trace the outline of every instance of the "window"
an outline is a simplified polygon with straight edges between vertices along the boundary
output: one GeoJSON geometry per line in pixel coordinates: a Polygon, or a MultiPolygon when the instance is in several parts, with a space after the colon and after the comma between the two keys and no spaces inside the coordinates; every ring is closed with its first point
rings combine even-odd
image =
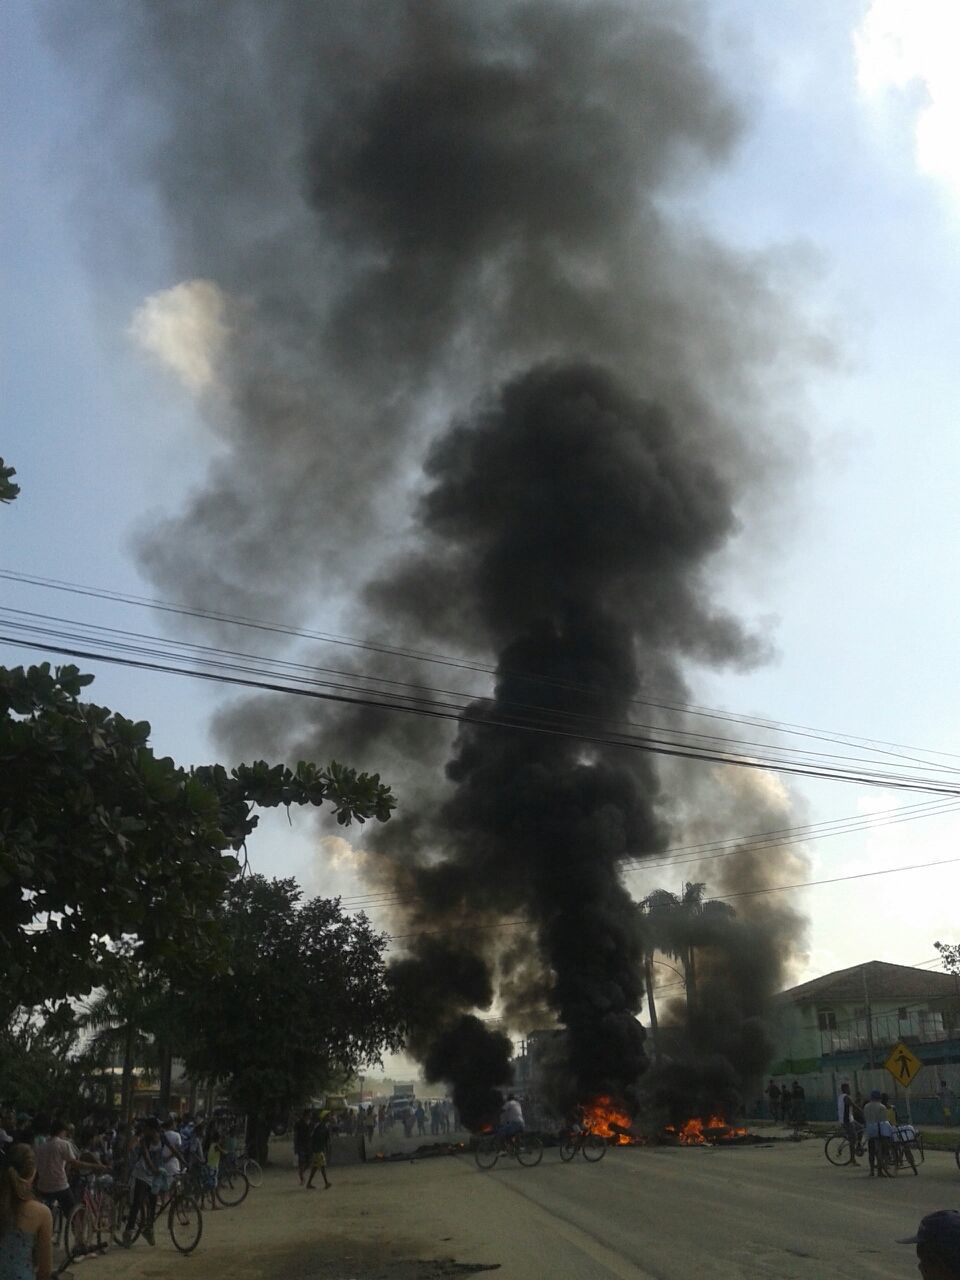
{"type": "Polygon", "coordinates": [[[854,1013],[855,1018],[865,1018],[867,1015],[867,1006],[860,1006],[855,1008],[854,1013]]]}
{"type": "Polygon", "coordinates": [[[821,1031],[828,1031],[836,1029],[836,1015],[834,1010],[819,1010],[817,1015],[818,1021],[818,1026],[821,1031]]]}
{"type": "Polygon", "coordinates": [[[897,1015],[899,1020],[907,1020],[909,1016],[908,1009],[905,1005],[898,1008],[897,1015]]]}

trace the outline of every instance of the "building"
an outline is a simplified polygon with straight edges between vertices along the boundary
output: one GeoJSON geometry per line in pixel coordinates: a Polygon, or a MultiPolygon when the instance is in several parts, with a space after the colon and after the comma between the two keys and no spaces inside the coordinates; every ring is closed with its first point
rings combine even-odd
{"type": "Polygon", "coordinates": [[[818,1115],[817,1099],[832,1101],[844,1079],[865,1096],[873,1087],[902,1095],[882,1066],[897,1043],[903,1041],[924,1065],[910,1089],[910,1104],[923,1103],[916,1118],[928,1123],[944,1120],[934,1101],[942,1078],[960,1095],[960,980],[957,976],[874,960],[819,977],[783,992],[776,997],[770,1026],[776,1047],[770,1073],[779,1084],[798,1078],[808,1094],[810,1118],[830,1118],[818,1115]]]}

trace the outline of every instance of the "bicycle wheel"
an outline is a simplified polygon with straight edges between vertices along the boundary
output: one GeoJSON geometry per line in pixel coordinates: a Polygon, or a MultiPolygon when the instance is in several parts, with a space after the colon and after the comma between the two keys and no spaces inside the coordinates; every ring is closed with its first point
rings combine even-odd
{"type": "Polygon", "coordinates": [[[839,1166],[849,1163],[851,1159],[851,1152],[849,1142],[845,1135],[834,1133],[827,1138],[824,1147],[824,1153],[830,1163],[839,1166]]]}
{"type": "Polygon", "coordinates": [[[517,1144],[516,1155],[519,1162],[528,1167],[533,1167],[540,1163],[543,1153],[543,1145],[539,1137],[532,1135],[521,1135],[517,1144]]]}
{"type": "Polygon", "coordinates": [[[111,1237],[115,1238],[116,1206],[113,1196],[109,1192],[105,1191],[100,1194],[95,1217],[95,1225],[97,1242],[98,1246],[109,1243],[111,1237]]]}
{"type": "Polygon", "coordinates": [[[891,1177],[896,1176],[899,1171],[900,1164],[898,1144],[889,1138],[881,1138],[879,1142],[879,1150],[878,1154],[879,1164],[879,1171],[881,1175],[891,1177]]]}
{"type": "Polygon", "coordinates": [[[259,1162],[251,1158],[245,1158],[242,1164],[242,1171],[246,1177],[251,1187],[258,1188],[262,1185],[263,1177],[263,1171],[259,1162]]]}
{"type": "Polygon", "coordinates": [[[171,1203],[168,1218],[168,1229],[175,1248],[183,1254],[188,1254],[197,1246],[202,1234],[203,1221],[201,1208],[191,1194],[180,1194],[175,1196],[171,1203]]]}
{"type": "MultiPolygon", "coordinates": [[[[130,1208],[130,1192],[124,1188],[115,1198],[114,1211],[113,1236],[114,1242],[120,1246],[124,1243],[130,1208]]],[[[129,1234],[129,1240],[131,1244],[137,1240],[142,1233],[146,1214],[146,1207],[142,1202],[129,1234]]]]}
{"type": "Polygon", "coordinates": [[[561,1161],[568,1162],[574,1158],[577,1152],[578,1146],[578,1140],[575,1136],[566,1135],[561,1139],[559,1151],[561,1161]]]}
{"type": "Polygon", "coordinates": [[[235,1207],[242,1203],[248,1194],[250,1185],[246,1176],[239,1169],[231,1169],[227,1171],[220,1171],[216,1187],[216,1199],[225,1207],[235,1207]]]}
{"type": "Polygon", "coordinates": [[[476,1144],[474,1154],[477,1165],[482,1169],[487,1170],[492,1168],[496,1163],[500,1153],[500,1147],[499,1140],[491,1135],[479,1139],[476,1144]]]}
{"type": "Polygon", "coordinates": [[[65,1223],[64,1232],[64,1252],[68,1258],[75,1258],[90,1252],[95,1231],[95,1224],[93,1216],[85,1202],[74,1207],[65,1223]]]}
{"type": "Polygon", "coordinates": [[[607,1142],[600,1134],[590,1133],[585,1136],[582,1145],[582,1152],[585,1159],[590,1162],[596,1162],[602,1159],[607,1149],[607,1142]]]}

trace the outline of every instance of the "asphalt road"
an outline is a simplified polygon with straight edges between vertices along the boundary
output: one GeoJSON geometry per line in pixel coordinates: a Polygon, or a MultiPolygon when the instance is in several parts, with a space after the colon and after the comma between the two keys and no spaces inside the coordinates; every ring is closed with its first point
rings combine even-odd
{"type": "Polygon", "coordinates": [[[479,1173],[468,1158],[382,1170],[420,1183],[416,1201],[452,1233],[458,1260],[501,1261],[503,1280],[555,1276],[578,1280],[629,1277],[633,1280],[687,1280],[691,1277],[907,1277],[917,1275],[914,1247],[895,1244],[895,1239],[912,1233],[923,1214],[958,1205],[960,1176],[951,1154],[930,1153],[918,1176],[871,1180],[864,1169],[833,1168],[824,1159],[821,1141],[754,1148],[656,1149],[611,1150],[601,1163],[589,1166],[581,1158],[562,1166],[556,1151],[546,1151],[542,1165],[532,1170],[501,1164],[491,1173],[479,1173]]]}
{"type": "Polygon", "coordinates": [[[917,1177],[871,1180],[864,1169],[834,1168],[824,1160],[822,1140],[750,1148],[612,1149],[599,1164],[561,1163],[556,1148],[546,1150],[541,1165],[531,1170],[507,1161],[483,1173],[470,1155],[332,1166],[330,1192],[302,1190],[285,1149],[259,1189],[238,1209],[205,1215],[201,1246],[187,1259],[175,1254],[161,1227],[154,1250],[140,1242],[131,1252],[115,1251],[70,1273],[97,1280],[182,1280],[187,1275],[223,1275],[239,1280],[429,1280],[496,1265],[497,1280],[609,1280],[696,1280],[715,1277],[888,1278],[917,1276],[914,1248],[895,1244],[896,1237],[911,1234],[925,1212],[959,1206],[960,1176],[951,1154],[931,1152],[917,1177]]]}

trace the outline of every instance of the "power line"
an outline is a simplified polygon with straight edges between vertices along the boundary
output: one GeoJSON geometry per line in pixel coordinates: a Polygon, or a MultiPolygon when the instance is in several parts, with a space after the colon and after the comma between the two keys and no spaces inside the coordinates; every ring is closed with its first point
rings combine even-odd
{"type": "MultiPolygon", "coordinates": [[[[705,901],[726,901],[738,898],[830,885],[843,882],[927,869],[960,863],[960,856],[949,859],[883,869],[826,879],[815,880],[787,885],[771,886],[731,894],[714,896],[705,901]]],[[[422,936],[492,930],[538,924],[536,920],[527,918],[473,926],[462,924],[449,928],[420,930],[403,934],[384,934],[388,941],[399,941],[422,936]]]]}
{"type": "MultiPolygon", "coordinates": [[[[727,843],[734,846],[712,854],[699,854],[689,857],[670,857],[663,861],[653,861],[659,856],[654,853],[648,858],[637,857],[623,860],[618,865],[618,869],[629,872],[649,871],[693,864],[700,865],[718,858],[733,856],[739,853],[760,851],[767,848],[781,848],[838,835],[866,830],[953,813],[960,810],[960,805],[936,801],[891,811],[892,816],[838,829],[780,838],[776,832],[753,838],[748,836],[731,838],[727,843]],[[926,812],[908,812],[921,807],[926,812]]],[[[353,909],[386,907],[417,899],[415,895],[408,895],[396,890],[384,890],[374,893],[351,895],[340,900],[353,909]]],[[[695,846],[678,846],[673,852],[677,855],[699,847],[695,846]]],[[[811,830],[811,827],[794,829],[799,832],[811,830]]],[[[836,822],[852,822],[853,818],[836,822]]],[[[557,873],[557,878],[561,878],[563,873],[557,873]]]]}
{"type": "MultiPolygon", "coordinates": [[[[238,665],[237,659],[268,665],[271,675],[278,666],[285,677],[290,669],[307,681],[320,687],[351,691],[377,692],[386,697],[401,697],[411,701],[437,705],[436,697],[420,698],[416,694],[435,695],[458,700],[444,705],[460,708],[480,702],[493,706],[489,700],[451,690],[339,669],[324,667],[193,642],[158,637],[147,634],[2,605],[0,612],[30,619],[24,622],[8,619],[8,625],[18,630],[79,643],[99,642],[113,650],[142,656],[182,658],[180,652],[171,655],[171,650],[189,650],[208,666],[258,675],[265,674],[261,667],[238,665]],[[344,677],[351,681],[363,680],[367,684],[385,684],[405,691],[398,694],[393,688],[365,690],[355,683],[316,679],[301,673],[344,677]],[[40,626],[40,622],[53,622],[84,630],[80,633],[40,626]],[[152,647],[134,644],[129,641],[148,641],[152,647]]],[[[771,759],[762,751],[778,749],[769,744],[727,736],[703,734],[662,725],[610,720],[567,710],[559,713],[552,707],[498,699],[494,705],[501,714],[540,712],[547,716],[547,724],[555,724],[559,715],[565,728],[581,722],[603,732],[617,731],[619,727],[667,733],[680,740],[679,745],[690,746],[681,739],[693,738],[712,743],[762,749],[751,753],[760,761],[771,759]]],[[[779,748],[792,756],[844,761],[849,764],[875,764],[869,758],[844,756],[798,748],[779,748]]],[[[938,767],[931,762],[917,761],[909,768],[938,767]]]]}
{"type": "Polygon", "coordinates": [[[868,771],[800,763],[754,753],[747,755],[692,748],[669,740],[620,734],[610,735],[567,729],[554,724],[535,723],[474,713],[467,709],[422,699],[403,702],[390,700],[381,693],[380,698],[259,680],[243,675],[225,673],[239,669],[224,663],[213,664],[227,669],[217,672],[153,662],[4,635],[0,639],[3,643],[132,668],[186,676],[203,680],[351,705],[360,705],[499,729],[635,750],[671,757],[858,784],[960,797],[960,784],[940,779],[920,779],[876,770],[868,771]]]}
{"type": "MultiPolygon", "coordinates": [[[[553,679],[543,675],[508,670],[503,672],[489,663],[377,642],[211,610],[185,606],[153,598],[49,578],[9,569],[0,569],[0,577],[17,583],[125,604],[186,617],[234,625],[373,652],[407,660],[439,664],[453,668],[490,675],[510,676],[541,686],[551,686],[596,693],[603,691],[603,686],[581,684],[553,679]]],[[[632,697],[626,700],[637,705],[767,729],[775,732],[869,748],[878,753],[910,760],[903,753],[925,750],[899,743],[816,729],[809,726],[735,714],[676,700],[657,700],[632,697]]],[[[960,754],[926,748],[925,753],[960,760],[960,754]]],[[[933,766],[953,771],[955,766],[933,766]]]]}

